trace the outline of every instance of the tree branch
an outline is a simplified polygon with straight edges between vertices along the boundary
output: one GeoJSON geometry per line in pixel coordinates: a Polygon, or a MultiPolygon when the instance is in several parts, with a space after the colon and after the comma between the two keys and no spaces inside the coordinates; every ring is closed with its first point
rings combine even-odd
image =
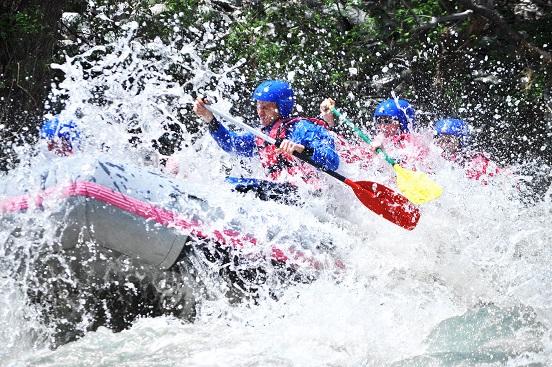
{"type": "Polygon", "coordinates": [[[414,30],[414,32],[423,30],[430,29],[436,26],[440,23],[450,22],[460,20],[466,19],[473,14],[473,10],[469,9],[466,11],[436,18],[437,17],[433,17],[430,21],[422,24],[414,30]]]}
{"type": "Polygon", "coordinates": [[[472,0],[459,0],[459,3],[463,4],[466,8],[473,10],[474,13],[485,18],[495,25],[500,34],[513,44],[522,48],[529,52],[542,58],[547,63],[552,64],[552,54],[536,46],[529,42],[519,33],[511,28],[504,18],[496,11],[480,5],[476,5],[472,0]]]}
{"type": "Polygon", "coordinates": [[[20,76],[20,64],[21,63],[17,62],[17,73],[15,83],[16,86],[22,90],[30,97],[34,104],[35,108],[38,108],[38,104],[36,100],[32,94],[25,88],[21,85],[19,84],[20,76]]]}
{"type": "Polygon", "coordinates": [[[533,1],[536,5],[541,6],[545,8],[549,8],[552,7],[552,3],[548,0],[533,0],[533,1]]]}
{"type": "Polygon", "coordinates": [[[421,23],[419,18],[412,9],[412,7],[410,4],[406,4],[405,1],[401,0],[401,2],[403,5],[403,6],[407,8],[409,13],[413,18],[418,26],[419,28],[421,25],[421,23]]]}

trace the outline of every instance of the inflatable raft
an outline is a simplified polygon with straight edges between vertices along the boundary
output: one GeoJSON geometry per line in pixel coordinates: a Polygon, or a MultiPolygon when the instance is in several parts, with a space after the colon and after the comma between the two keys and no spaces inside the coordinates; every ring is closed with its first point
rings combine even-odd
{"type": "MultiPolygon", "coordinates": [[[[157,172],[100,159],[92,160],[66,158],[59,160],[47,170],[40,172],[25,185],[8,179],[0,181],[0,209],[4,228],[9,227],[6,218],[30,210],[44,210],[43,203],[48,203],[51,221],[56,225],[57,237],[63,249],[73,248],[77,243],[89,241],[147,264],[168,270],[181,258],[186,246],[201,246],[209,243],[225,249],[254,249],[258,241],[250,235],[241,233],[234,228],[215,228],[212,223],[219,219],[219,209],[210,207],[205,200],[190,194],[180,185],[171,179],[157,172]]],[[[296,267],[298,261],[308,267],[316,268],[320,266],[315,257],[308,257],[305,253],[288,248],[272,246],[269,260],[285,265],[292,260],[296,267]]],[[[247,251],[249,257],[266,256],[267,251],[263,248],[257,255],[254,251],[247,251]]]]}
{"type": "MultiPolygon", "coordinates": [[[[225,290],[223,295],[238,300],[242,297],[253,297],[270,273],[270,289],[274,286],[274,276],[283,285],[297,281],[310,281],[331,261],[331,267],[339,269],[344,266],[331,256],[332,246],[308,243],[309,249],[293,243],[265,246],[249,233],[242,233],[234,218],[228,219],[220,208],[210,206],[206,200],[190,193],[190,188],[156,171],[128,164],[122,164],[101,158],[68,157],[56,159],[23,172],[11,172],[8,176],[0,177],[0,226],[3,234],[0,247],[7,256],[20,238],[19,250],[23,256],[34,256],[31,261],[24,259],[11,265],[14,275],[22,269],[34,269],[31,281],[23,279],[22,283],[34,283],[26,289],[32,302],[41,305],[45,322],[60,321],[56,325],[56,344],[62,344],[100,326],[107,326],[117,331],[128,327],[136,317],[169,314],[193,320],[197,299],[205,297],[205,288],[213,285],[212,279],[218,277],[225,290]],[[37,238],[42,249],[28,247],[37,238]],[[207,283],[199,278],[209,272],[207,283]],[[51,259],[62,258],[53,265],[51,259]]],[[[220,187],[230,195],[230,187],[220,187]]],[[[236,201],[242,196],[235,192],[236,201]]]]}

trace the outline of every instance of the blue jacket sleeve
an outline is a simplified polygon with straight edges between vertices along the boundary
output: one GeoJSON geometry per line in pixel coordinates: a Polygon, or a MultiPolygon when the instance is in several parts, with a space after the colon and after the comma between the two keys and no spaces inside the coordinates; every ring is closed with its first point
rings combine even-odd
{"type": "Polygon", "coordinates": [[[306,120],[302,120],[296,123],[288,138],[294,142],[305,146],[305,147],[313,149],[312,160],[323,167],[330,170],[336,170],[339,166],[339,156],[336,151],[333,137],[329,134],[327,130],[306,120]]]}
{"type": "Polygon", "coordinates": [[[250,133],[240,134],[230,131],[219,122],[216,120],[210,123],[209,132],[217,143],[224,151],[235,154],[250,157],[254,155],[256,146],[255,143],[255,139],[254,135],[250,133]]]}

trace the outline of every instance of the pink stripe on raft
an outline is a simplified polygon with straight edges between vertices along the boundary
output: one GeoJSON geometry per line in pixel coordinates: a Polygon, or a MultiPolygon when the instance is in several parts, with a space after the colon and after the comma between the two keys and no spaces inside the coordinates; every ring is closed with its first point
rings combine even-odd
{"type": "MultiPolygon", "coordinates": [[[[45,197],[59,195],[66,197],[80,196],[94,199],[113,206],[147,220],[152,220],[166,227],[171,227],[185,230],[188,234],[202,240],[213,240],[218,243],[238,248],[247,245],[255,245],[257,242],[255,238],[249,235],[242,235],[237,231],[229,229],[221,231],[215,229],[210,236],[201,230],[201,223],[197,221],[189,221],[181,217],[176,213],[137,199],[93,182],[83,181],[76,181],[66,186],[50,188],[34,196],[34,204],[40,207],[45,197]]],[[[0,213],[20,212],[29,209],[32,197],[28,195],[23,195],[0,201],[0,213]]],[[[317,259],[307,257],[303,252],[290,250],[296,260],[301,260],[318,269],[322,266],[317,259]]],[[[271,253],[271,258],[278,262],[287,262],[289,258],[281,248],[273,247],[271,253]]]]}
{"type": "Polygon", "coordinates": [[[228,245],[228,242],[235,247],[243,247],[244,245],[257,243],[251,236],[240,236],[239,232],[235,231],[225,230],[223,235],[218,231],[214,231],[213,235],[209,236],[200,229],[201,223],[197,221],[189,221],[181,217],[176,213],[156,206],[150,203],[145,202],[103,186],[92,182],[88,182],[76,181],[62,191],[68,196],[82,196],[94,199],[111,205],[147,220],[152,220],[166,227],[172,228],[184,229],[188,234],[200,239],[213,239],[218,243],[228,245]]]}

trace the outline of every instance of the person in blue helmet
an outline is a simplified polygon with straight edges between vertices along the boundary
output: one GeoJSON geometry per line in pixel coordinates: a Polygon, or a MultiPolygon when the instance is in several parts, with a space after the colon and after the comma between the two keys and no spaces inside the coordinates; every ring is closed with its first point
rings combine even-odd
{"type": "Polygon", "coordinates": [[[467,141],[469,134],[469,129],[467,123],[463,120],[456,118],[446,118],[435,121],[434,126],[435,144],[443,150],[443,158],[452,159],[456,156],[461,153],[461,149],[466,146],[467,141]]]}
{"type": "Polygon", "coordinates": [[[366,169],[368,162],[372,160],[373,153],[368,145],[349,127],[345,124],[337,123],[336,118],[332,111],[335,108],[336,104],[335,100],[331,98],[325,98],[320,105],[320,111],[319,118],[324,121],[324,126],[332,135],[336,143],[337,150],[340,156],[341,161],[348,164],[353,163],[361,163],[366,169]]]}
{"type": "Polygon", "coordinates": [[[414,109],[409,102],[403,99],[394,98],[390,98],[380,102],[376,107],[373,115],[374,119],[374,126],[377,134],[381,134],[386,138],[400,139],[401,135],[409,134],[411,128],[414,128],[415,124],[415,113],[414,109]]]}
{"type": "Polygon", "coordinates": [[[46,141],[48,150],[59,156],[68,156],[79,150],[81,142],[81,135],[80,130],[77,125],[73,120],[66,121],[60,120],[59,116],[54,116],[53,118],[44,120],[40,128],[40,138],[46,141]]]}
{"type": "Polygon", "coordinates": [[[502,171],[484,152],[475,152],[468,149],[469,130],[469,126],[464,120],[456,118],[445,118],[435,121],[434,126],[435,144],[441,148],[443,157],[448,160],[452,161],[461,165],[464,169],[468,178],[485,182],[487,178],[495,176],[502,171]]]}
{"type": "Polygon", "coordinates": [[[375,150],[380,147],[384,149],[392,156],[411,168],[416,168],[424,163],[429,153],[429,149],[428,142],[425,142],[422,136],[414,131],[416,126],[415,119],[415,110],[407,100],[394,97],[386,99],[377,104],[373,114],[373,127],[376,134],[372,143],[372,149],[375,150]]]}
{"type": "Polygon", "coordinates": [[[335,149],[334,141],[325,128],[317,124],[315,119],[291,116],[295,102],[295,98],[292,87],[288,82],[280,80],[265,80],[254,91],[251,98],[256,102],[257,112],[260,122],[261,131],[275,139],[283,139],[279,149],[250,133],[238,134],[229,130],[220,123],[211,112],[205,108],[205,102],[201,97],[196,100],[194,106],[194,111],[209,127],[209,132],[220,147],[227,152],[249,157],[257,155],[260,159],[266,173],[266,177],[271,181],[293,181],[297,177],[308,183],[315,183],[317,175],[315,171],[307,165],[293,158],[293,152],[305,153],[316,163],[330,170],[336,170],[339,165],[339,157],[335,149]]]}
{"type": "MultiPolygon", "coordinates": [[[[374,114],[374,128],[376,134],[384,136],[386,138],[394,138],[398,137],[402,134],[410,134],[410,127],[414,127],[415,119],[415,111],[407,100],[390,98],[380,102],[376,107],[374,114]]],[[[337,103],[331,98],[327,98],[320,103],[320,118],[325,121],[327,128],[338,133],[349,137],[351,130],[335,123],[335,118],[331,112],[337,103]]]]}

